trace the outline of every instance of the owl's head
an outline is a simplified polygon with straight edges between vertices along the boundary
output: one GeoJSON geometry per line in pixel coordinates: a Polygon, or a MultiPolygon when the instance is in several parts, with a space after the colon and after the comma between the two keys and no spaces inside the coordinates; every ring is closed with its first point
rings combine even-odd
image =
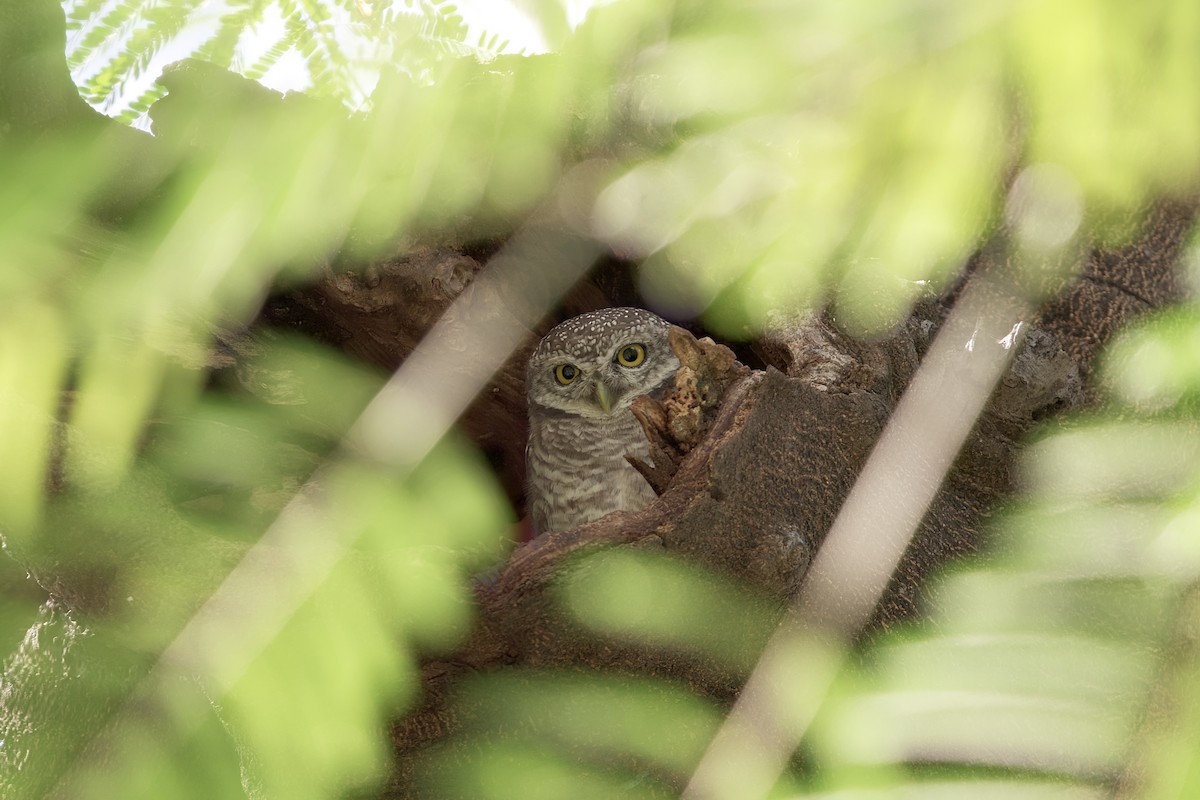
{"type": "Polygon", "coordinates": [[[628,408],[637,396],[653,391],[664,383],[680,365],[668,342],[669,323],[652,313],[641,309],[622,307],[605,309],[576,316],[558,325],[543,338],[530,358],[527,375],[527,393],[530,404],[588,418],[608,417],[628,408]]]}

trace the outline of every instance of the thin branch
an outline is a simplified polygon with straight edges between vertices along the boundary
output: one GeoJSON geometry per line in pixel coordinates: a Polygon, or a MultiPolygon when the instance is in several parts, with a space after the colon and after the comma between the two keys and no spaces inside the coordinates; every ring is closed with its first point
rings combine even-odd
{"type": "Polygon", "coordinates": [[[998,288],[982,275],[972,282],[954,309],[901,400],[816,557],[797,598],[764,653],[728,717],[704,755],[683,795],[686,800],[744,800],[767,797],[808,727],[841,666],[849,641],[868,621],[919,524],[1010,359],[1032,307],[998,288]]]}

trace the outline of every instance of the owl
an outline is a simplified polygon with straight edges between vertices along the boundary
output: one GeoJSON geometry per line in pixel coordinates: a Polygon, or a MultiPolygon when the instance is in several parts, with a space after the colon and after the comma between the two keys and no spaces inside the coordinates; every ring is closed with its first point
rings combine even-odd
{"type": "Polygon", "coordinates": [[[527,388],[530,433],[527,448],[527,504],[535,533],[572,528],[617,510],[639,510],[656,497],[648,482],[626,461],[626,454],[648,459],[648,442],[630,407],[635,398],[662,387],[680,365],[668,342],[669,323],[652,313],[638,308],[611,308],[576,316],[556,326],[541,341],[528,361],[527,388]]]}

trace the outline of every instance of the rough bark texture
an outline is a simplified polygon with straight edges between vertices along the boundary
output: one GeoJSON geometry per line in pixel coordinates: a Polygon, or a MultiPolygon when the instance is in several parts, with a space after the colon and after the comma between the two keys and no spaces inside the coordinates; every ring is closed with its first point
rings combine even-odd
{"type": "MultiPolygon", "coordinates": [[[[732,577],[780,606],[794,594],[838,509],[947,311],[942,298],[924,301],[894,333],[875,342],[850,339],[826,316],[780,325],[751,345],[764,370],[738,364],[731,351],[676,330],[671,338],[683,365],[673,391],[659,404],[644,402],[637,409],[654,446],[652,463],[640,466],[662,497],[637,513],[618,513],[577,529],[552,533],[518,547],[498,574],[477,582],[478,622],[459,651],[424,664],[426,704],[392,727],[398,767],[392,793],[407,796],[414,756],[458,729],[463,711],[447,702],[460,675],[517,664],[612,669],[677,678],[724,702],[736,695],[740,677],[715,664],[599,639],[582,631],[561,613],[551,594],[567,566],[582,554],[614,547],[653,547],[732,577]]],[[[1118,329],[1144,313],[1180,299],[1184,291],[1173,265],[1196,215],[1195,202],[1163,199],[1150,208],[1141,234],[1125,247],[1092,252],[1080,277],[1045,306],[921,526],[878,611],[876,625],[885,625],[915,613],[919,588],[930,571],[980,547],[980,526],[992,508],[1013,490],[1013,464],[1022,434],[1045,415],[1092,400],[1088,379],[1095,355],[1118,329]]],[[[462,241],[415,246],[375,264],[328,265],[312,283],[273,295],[257,324],[299,330],[383,370],[395,369],[481,269],[497,242],[462,241]]],[[[50,33],[15,42],[0,23],[0,66],[34,72],[38,81],[1,81],[9,134],[36,134],[78,125],[110,125],[64,94],[65,72],[44,68],[48,40],[61,52],[61,18],[47,22],[50,33]]],[[[525,422],[522,368],[528,349],[516,351],[463,419],[462,426],[491,457],[515,504],[520,504],[525,422]]],[[[190,91],[219,104],[286,102],[218,70],[192,67],[168,76],[173,96],[156,110],[156,130],[165,137],[201,144],[208,133],[172,113],[172,105],[190,91]]],[[[561,318],[604,305],[635,303],[629,266],[615,260],[599,269],[541,329],[561,318]]],[[[98,203],[98,217],[115,220],[152,199],[163,170],[152,157],[113,183],[98,203]]],[[[113,133],[112,151],[127,160],[131,148],[150,154],[156,146],[145,136],[113,133]]],[[[237,336],[223,356],[238,362],[237,336]]]]}
{"type": "Polygon", "coordinates": [[[1085,373],[1089,373],[1094,358],[1117,331],[1145,313],[1178,302],[1188,292],[1183,275],[1175,266],[1182,247],[1196,222],[1197,206],[1196,197],[1186,198],[1159,198],[1151,203],[1137,233],[1128,244],[1114,248],[1092,250],[1076,282],[1045,305],[1040,325],[1060,341],[1064,349],[1085,373]]]}

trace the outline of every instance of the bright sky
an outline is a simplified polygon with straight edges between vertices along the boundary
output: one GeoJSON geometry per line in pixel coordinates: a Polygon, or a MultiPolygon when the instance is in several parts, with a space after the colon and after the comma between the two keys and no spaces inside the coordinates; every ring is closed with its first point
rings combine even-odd
{"type": "Polygon", "coordinates": [[[460,13],[474,34],[483,31],[500,35],[501,39],[509,40],[511,49],[518,51],[523,48],[529,53],[544,52],[547,48],[545,42],[536,26],[520,11],[507,0],[459,0],[456,4],[460,13]]]}

